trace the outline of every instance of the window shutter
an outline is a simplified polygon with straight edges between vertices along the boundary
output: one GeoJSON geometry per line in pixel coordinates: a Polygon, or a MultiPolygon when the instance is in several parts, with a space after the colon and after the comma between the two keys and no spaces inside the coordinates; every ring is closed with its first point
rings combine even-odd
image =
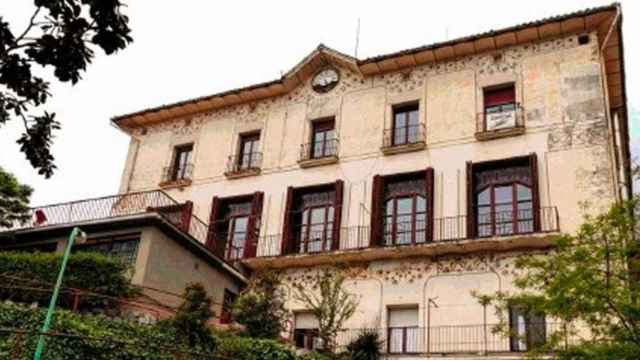
{"type": "Polygon", "coordinates": [[[245,243],[244,258],[254,258],[256,255],[260,232],[260,228],[264,194],[263,192],[255,192],[252,198],[251,212],[247,228],[248,235],[246,238],[245,243]]]}
{"type": "Polygon", "coordinates": [[[209,220],[209,227],[208,231],[207,240],[205,246],[211,250],[217,255],[223,257],[224,253],[224,250],[220,251],[216,246],[217,241],[216,238],[218,237],[217,230],[216,222],[220,208],[220,202],[219,197],[215,196],[212,199],[211,210],[209,220]]]}
{"type": "Polygon", "coordinates": [[[193,202],[191,201],[186,201],[182,206],[181,213],[181,217],[180,226],[181,230],[187,233],[189,233],[190,225],[192,216],[193,206],[193,202]]]}
{"type": "Polygon", "coordinates": [[[283,223],[282,239],[281,250],[281,255],[288,254],[291,250],[293,240],[292,231],[291,217],[291,213],[293,209],[294,193],[294,187],[288,186],[287,191],[285,206],[285,211],[283,223]]]}
{"type": "Polygon", "coordinates": [[[370,246],[374,247],[382,245],[382,211],[384,192],[384,178],[377,174],[373,179],[372,192],[371,221],[370,232],[371,230],[370,246]]]}
{"type": "Polygon", "coordinates": [[[336,250],[340,248],[341,219],[342,210],[343,202],[343,196],[344,180],[337,180],[335,183],[335,194],[334,209],[333,230],[332,239],[333,237],[332,246],[331,244],[332,250],[336,250]]]}
{"type": "Polygon", "coordinates": [[[529,164],[531,173],[532,191],[532,203],[533,211],[534,231],[537,232],[541,230],[541,213],[539,197],[539,181],[537,161],[537,157],[536,153],[531,153],[529,156],[529,164]]]}
{"type": "Polygon", "coordinates": [[[425,170],[425,179],[427,199],[426,198],[427,203],[426,204],[427,214],[426,241],[429,242],[433,241],[434,227],[434,169],[430,167],[425,170]]]}
{"type": "Polygon", "coordinates": [[[470,161],[466,163],[466,180],[467,192],[466,190],[467,212],[466,224],[467,230],[467,238],[473,238],[476,236],[475,221],[474,201],[473,180],[473,165],[470,161]]]}
{"type": "Polygon", "coordinates": [[[489,90],[485,91],[484,96],[484,101],[485,107],[497,106],[498,105],[507,104],[515,102],[515,89],[513,85],[508,87],[494,90],[489,90]]]}

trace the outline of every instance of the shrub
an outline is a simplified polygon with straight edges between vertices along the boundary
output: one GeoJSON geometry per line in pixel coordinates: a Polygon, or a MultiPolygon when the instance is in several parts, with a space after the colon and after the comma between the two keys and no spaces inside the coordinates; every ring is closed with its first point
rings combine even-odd
{"type": "MultiPolygon", "coordinates": [[[[332,360],[332,358],[328,355],[316,352],[310,352],[303,355],[299,356],[299,360],[332,360]]],[[[338,357],[338,358],[347,360],[345,359],[347,358],[340,357],[338,357]]]]}
{"type": "MultiPolygon", "coordinates": [[[[61,254],[41,253],[0,252],[0,274],[4,275],[0,280],[4,284],[0,289],[0,299],[28,303],[36,303],[47,306],[51,295],[50,291],[56,280],[59,270],[61,258],[61,254]],[[36,291],[29,289],[17,289],[14,287],[34,287],[48,291],[36,291]],[[9,277],[15,277],[28,280],[29,281],[13,280],[9,277]]],[[[63,284],[63,288],[78,288],[113,297],[133,297],[137,292],[131,285],[127,276],[128,266],[119,260],[95,253],[77,253],[71,255],[68,261],[63,284]]],[[[110,302],[104,298],[83,295],[81,305],[85,308],[106,307],[110,302]]],[[[64,308],[72,308],[74,299],[69,292],[62,290],[57,305],[64,308]]]]}
{"type": "Polygon", "coordinates": [[[361,331],[357,337],[352,342],[347,345],[347,351],[351,359],[356,360],[377,360],[382,358],[381,349],[383,342],[378,331],[371,329],[372,330],[366,329],[361,331]]]}
{"type": "Polygon", "coordinates": [[[185,343],[191,348],[206,352],[211,352],[215,349],[216,341],[208,327],[207,323],[213,315],[211,308],[212,300],[207,294],[202,284],[198,283],[188,284],[184,292],[184,301],[179,307],[174,317],[168,321],[168,324],[174,327],[176,331],[176,340],[181,343],[185,343]]]}
{"type": "Polygon", "coordinates": [[[245,337],[227,336],[222,336],[219,341],[216,354],[222,358],[227,358],[237,360],[297,360],[294,351],[288,347],[273,340],[263,339],[253,339],[245,337]]]}

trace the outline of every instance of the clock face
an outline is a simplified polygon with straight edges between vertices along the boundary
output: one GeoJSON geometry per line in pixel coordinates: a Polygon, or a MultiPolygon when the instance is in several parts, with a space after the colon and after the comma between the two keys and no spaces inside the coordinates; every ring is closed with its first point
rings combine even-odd
{"type": "Polygon", "coordinates": [[[334,88],[337,84],[339,80],[339,74],[337,70],[332,68],[327,68],[317,73],[314,77],[311,84],[313,89],[317,92],[321,93],[325,93],[329,91],[334,88]]]}

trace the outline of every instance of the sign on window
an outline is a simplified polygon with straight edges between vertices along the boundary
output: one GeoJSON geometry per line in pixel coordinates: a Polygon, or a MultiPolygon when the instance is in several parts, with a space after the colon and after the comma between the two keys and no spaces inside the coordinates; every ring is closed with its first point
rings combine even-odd
{"type": "Polygon", "coordinates": [[[515,110],[505,110],[500,112],[490,113],[485,114],[486,127],[486,131],[490,131],[509,128],[512,128],[516,126],[516,117],[515,110]]]}

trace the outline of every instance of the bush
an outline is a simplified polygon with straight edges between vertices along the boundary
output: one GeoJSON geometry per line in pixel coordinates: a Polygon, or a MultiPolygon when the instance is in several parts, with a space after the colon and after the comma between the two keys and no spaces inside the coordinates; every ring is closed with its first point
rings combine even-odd
{"type": "MultiPolygon", "coordinates": [[[[327,355],[321,353],[315,352],[309,352],[299,357],[299,360],[332,360],[332,358],[327,355]]],[[[347,358],[340,357],[338,357],[338,358],[347,360],[345,359],[347,358]]]]}
{"type": "MultiPolygon", "coordinates": [[[[130,359],[141,359],[174,360],[167,346],[188,352],[188,347],[176,344],[174,329],[170,327],[155,325],[144,325],[132,322],[111,319],[104,316],[81,315],[62,310],[55,312],[50,333],[64,333],[72,336],[61,336],[47,337],[43,358],[48,360],[79,359],[113,360],[130,359]]],[[[18,336],[14,333],[0,332],[0,359],[16,358],[23,359],[30,358],[34,352],[37,340],[35,333],[39,330],[45,315],[45,311],[41,309],[31,309],[15,305],[6,305],[0,305],[0,328],[16,328],[27,332],[27,335],[18,336]]]]}
{"type": "MultiPolygon", "coordinates": [[[[62,254],[44,253],[0,252],[0,274],[29,280],[30,281],[12,280],[7,276],[0,278],[4,285],[0,287],[0,300],[11,300],[16,302],[35,303],[45,307],[48,303],[51,295],[50,291],[57,278],[61,260],[62,254]],[[45,289],[48,291],[39,291],[11,288],[18,287],[32,287],[45,289]]],[[[78,288],[113,297],[133,297],[136,293],[127,276],[128,266],[119,260],[95,253],[77,253],[71,255],[68,261],[63,284],[64,288],[78,288]]],[[[103,298],[88,296],[82,296],[80,305],[85,308],[106,307],[110,302],[103,298]]],[[[72,308],[74,299],[69,292],[62,291],[58,300],[58,306],[65,308],[72,308]]]]}
{"type": "Polygon", "coordinates": [[[237,360],[296,360],[296,355],[292,349],[273,340],[263,339],[253,339],[245,337],[229,336],[222,336],[219,340],[216,355],[225,358],[237,360]]]}
{"type": "Polygon", "coordinates": [[[381,349],[383,342],[378,332],[374,330],[362,330],[356,339],[347,345],[347,351],[351,359],[356,360],[377,360],[382,358],[381,349]]]}
{"type": "Polygon", "coordinates": [[[216,344],[216,340],[207,325],[213,314],[211,308],[212,300],[207,294],[202,284],[198,283],[188,284],[183,294],[184,300],[179,307],[174,317],[166,322],[175,328],[177,338],[175,339],[181,343],[185,343],[192,349],[205,352],[210,352],[214,351],[216,344]]]}

